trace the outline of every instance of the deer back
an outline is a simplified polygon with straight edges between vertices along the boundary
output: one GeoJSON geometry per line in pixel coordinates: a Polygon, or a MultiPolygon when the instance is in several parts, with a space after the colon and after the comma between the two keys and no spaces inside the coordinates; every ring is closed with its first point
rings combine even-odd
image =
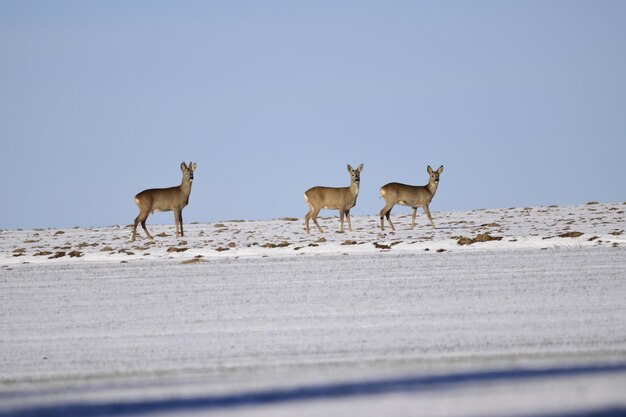
{"type": "Polygon", "coordinates": [[[305,195],[308,202],[315,207],[326,209],[349,209],[355,206],[358,193],[358,188],[356,193],[352,192],[351,187],[330,187],[318,186],[310,189],[305,192],[305,195]]]}
{"type": "Polygon", "coordinates": [[[153,212],[156,211],[170,211],[176,208],[183,208],[188,204],[189,194],[182,191],[180,186],[175,187],[148,189],[138,193],[135,197],[135,201],[140,208],[147,209],[153,212]]]}
{"type": "Polygon", "coordinates": [[[397,204],[405,205],[413,207],[419,206],[428,205],[432,199],[434,195],[429,189],[428,186],[417,186],[398,183],[389,183],[382,187],[381,188],[381,195],[387,201],[392,201],[397,204]]]}

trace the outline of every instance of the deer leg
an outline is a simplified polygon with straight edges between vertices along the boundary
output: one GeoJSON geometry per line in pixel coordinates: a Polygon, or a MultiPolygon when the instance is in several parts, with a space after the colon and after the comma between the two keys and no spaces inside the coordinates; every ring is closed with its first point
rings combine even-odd
{"type": "Polygon", "coordinates": [[[343,228],[344,223],[344,219],[345,211],[340,209],[339,211],[340,221],[340,228],[339,232],[342,233],[344,232],[344,226],[343,228]]]}
{"type": "Polygon", "coordinates": [[[415,226],[415,223],[417,207],[412,207],[412,228],[416,227],[415,226]]]}
{"type": "Polygon", "coordinates": [[[349,230],[350,231],[352,231],[351,222],[350,209],[346,210],[346,216],[348,224],[349,230]]]}
{"type": "Polygon", "coordinates": [[[176,233],[176,237],[180,237],[180,211],[175,209],[173,211],[174,216],[176,233]]]}
{"type": "Polygon", "coordinates": [[[385,208],[381,209],[380,214],[380,222],[381,220],[380,226],[382,231],[384,231],[384,219],[386,212],[385,213],[386,205],[385,208]]]}
{"type": "Polygon", "coordinates": [[[394,205],[394,204],[387,203],[384,208],[380,211],[381,226],[381,230],[385,231],[384,230],[384,217],[386,217],[388,221],[392,231],[396,230],[393,224],[390,219],[391,208],[392,209],[394,205]]]}
{"type": "Polygon", "coordinates": [[[184,237],[183,226],[183,221],[182,212],[182,208],[178,213],[178,220],[180,227],[180,237],[184,237]]]}
{"type": "Polygon", "coordinates": [[[424,211],[426,214],[434,230],[436,228],[431,216],[431,214],[427,205],[423,206],[424,211]]]}
{"type": "Polygon", "coordinates": [[[131,241],[135,241],[136,239],[136,232],[137,226],[140,220],[140,216],[139,215],[135,218],[134,222],[132,234],[131,241]]]}
{"type": "Polygon", "coordinates": [[[317,209],[315,209],[312,215],[312,218],[320,233],[324,233],[317,220],[317,217],[321,208],[317,209]]]}
{"type": "Polygon", "coordinates": [[[313,207],[310,207],[310,209],[307,213],[304,218],[305,222],[305,229],[307,234],[310,234],[309,222],[311,218],[313,211],[313,207]]]}
{"type": "Polygon", "coordinates": [[[143,228],[148,238],[152,240],[154,238],[150,234],[146,226],[146,219],[145,219],[141,221],[142,228],[143,228]]]}
{"type": "Polygon", "coordinates": [[[149,214],[150,213],[140,213],[136,220],[137,221],[138,219],[141,223],[142,227],[144,230],[146,234],[146,235],[149,239],[153,239],[153,238],[150,234],[146,226],[146,220],[149,214]]]}
{"type": "Polygon", "coordinates": [[[141,211],[134,221],[133,227],[133,231],[131,241],[135,241],[136,239],[136,229],[138,224],[141,223],[142,227],[145,231],[146,235],[149,239],[152,239],[152,237],[148,231],[146,227],[146,220],[149,214],[150,213],[143,213],[141,211]]]}
{"type": "Polygon", "coordinates": [[[178,237],[179,235],[179,229],[178,216],[176,210],[173,210],[174,217],[175,223],[175,236],[178,237]]]}
{"type": "Polygon", "coordinates": [[[395,228],[390,218],[391,209],[387,212],[386,217],[388,222],[390,226],[392,231],[395,231],[395,228]]]}

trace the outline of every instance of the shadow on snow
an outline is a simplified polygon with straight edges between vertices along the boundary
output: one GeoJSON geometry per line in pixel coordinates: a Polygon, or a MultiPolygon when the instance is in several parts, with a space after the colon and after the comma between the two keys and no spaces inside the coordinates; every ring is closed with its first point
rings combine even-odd
{"type": "MultiPolygon", "coordinates": [[[[154,412],[211,411],[312,400],[348,398],[404,392],[417,393],[439,390],[480,383],[495,382],[511,382],[525,380],[538,380],[550,378],[561,378],[626,372],[626,363],[568,367],[561,367],[468,372],[437,375],[395,378],[314,385],[290,388],[264,390],[218,395],[210,395],[176,399],[148,400],[134,402],[74,403],[38,406],[0,412],[0,417],[9,416],[39,416],[48,417],[57,416],[136,415],[154,412]]],[[[547,415],[557,417],[581,417],[626,416],[626,407],[591,410],[547,415]]]]}

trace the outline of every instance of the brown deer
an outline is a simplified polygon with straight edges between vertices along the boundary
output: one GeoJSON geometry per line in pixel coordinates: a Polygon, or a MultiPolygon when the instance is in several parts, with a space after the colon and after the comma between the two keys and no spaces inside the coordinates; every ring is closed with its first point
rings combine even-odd
{"type": "Polygon", "coordinates": [[[430,222],[433,228],[435,228],[429,209],[429,205],[437,190],[439,182],[439,177],[443,170],[443,166],[440,166],[438,170],[434,172],[429,165],[427,171],[430,177],[427,185],[423,186],[415,186],[398,183],[389,183],[380,188],[380,195],[386,200],[386,205],[380,212],[381,226],[381,230],[384,230],[384,217],[386,217],[392,230],[395,230],[393,223],[391,222],[390,215],[392,208],[397,204],[412,207],[412,229],[415,225],[416,211],[418,207],[422,207],[430,222]]]}
{"type": "Polygon", "coordinates": [[[357,169],[353,169],[350,165],[346,166],[351,177],[351,185],[348,187],[342,187],[338,188],[319,186],[311,188],[304,193],[304,200],[309,205],[310,209],[305,217],[306,233],[310,234],[309,224],[309,220],[312,219],[320,233],[324,233],[317,220],[318,212],[323,209],[339,210],[340,218],[340,232],[344,233],[344,214],[347,218],[349,230],[352,231],[351,224],[350,209],[355,206],[359,190],[360,178],[360,174],[363,168],[363,163],[357,169]]]}
{"type": "Polygon", "coordinates": [[[182,209],[188,204],[192,183],[194,178],[193,174],[196,169],[196,164],[190,161],[189,166],[182,162],[180,166],[182,173],[182,181],[180,185],[175,187],[155,189],[148,189],[141,192],[135,196],[134,200],[140,210],[139,214],[134,221],[132,237],[131,241],[135,241],[137,226],[140,222],[149,240],[153,238],[146,227],[146,220],[149,215],[156,211],[174,211],[174,215],[176,226],[176,236],[180,237],[184,236],[183,231],[182,209]]]}

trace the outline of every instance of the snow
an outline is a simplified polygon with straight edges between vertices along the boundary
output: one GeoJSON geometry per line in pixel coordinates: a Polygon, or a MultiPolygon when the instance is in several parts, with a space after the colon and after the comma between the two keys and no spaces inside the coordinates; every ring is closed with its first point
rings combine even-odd
{"type": "Polygon", "coordinates": [[[410,229],[410,215],[391,214],[399,229],[392,233],[387,226],[384,232],[379,229],[380,219],[376,216],[353,217],[353,232],[337,233],[339,222],[337,215],[319,219],[326,233],[322,235],[313,230],[309,236],[305,233],[303,219],[289,218],[266,221],[250,221],[238,220],[207,224],[185,224],[186,236],[180,240],[174,236],[174,225],[147,225],[154,235],[160,235],[153,242],[144,238],[130,243],[131,227],[112,226],[88,228],[0,231],[0,266],[26,262],[35,263],[67,262],[72,259],[87,261],[128,261],[140,259],[182,259],[224,257],[290,256],[306,254],[371,253],[380,251],[374,244],[390,246],[393,251],[421,252],[426,250],[467,251],[538,249],[618,245],[625,241],[624,203],[563,207],[555,206],[434,213],[434,218],[437,228],[433,230],[424,215],[419,216],[416,228],[410,229]],[[458,245],[459,237],[474,238],[481,234],[488,234],[503,240],[469,245],[458,245]],[[579,237],[558,237],[569,232],[584,233],[579,237]],[[63,254],[58,259],[48,259],[57,254],[63,254]],[[71,258],[73,252],[77,257],[71,258]]]}
{"type": "Polygon", "coordinates": [[[156,239],[130,242],[130,228],[117,226],[55,230],[0,230],[0,416],[21,412],[43,415],[68,414],[82,405],[81,415],[134,413],[192,415],[213,412],[223,415],[536,415],[626,408],[626,249],[624,203],[433,213],[435,231],[421,215],[416,229],[410,229],[410,216],[393,214],[397,232],[380,231],[378,216],[353,217],[353,232],[338,234],[338,217],[321,219],[327,233],[306,235],[302,220],[236,221],[185,225],[186,237],[174,238],[174,225],[147,225],[156,239]],[[371,381],[394,389],[360,395],[338,396],[337,383],[358,391],[371,381]],[[398,378],[427,378],[440,375],[453,382],[434,386],[390,383],[398,378]],[[564,375],[545,371],[542,377],[515,377],[525,370],[580,369],[586,371],[564,375]],[[460,237],[475,238],[484,233],[503,239],[459,245],[460,237]],[[485,372],[504,372],[503,376],[486,382],[479,377],[485,372]],[[292,394],[312,391],[328,393],[319,397],[292,394]],[[61,251],[65,256],[48,259],[61,251]]]}

